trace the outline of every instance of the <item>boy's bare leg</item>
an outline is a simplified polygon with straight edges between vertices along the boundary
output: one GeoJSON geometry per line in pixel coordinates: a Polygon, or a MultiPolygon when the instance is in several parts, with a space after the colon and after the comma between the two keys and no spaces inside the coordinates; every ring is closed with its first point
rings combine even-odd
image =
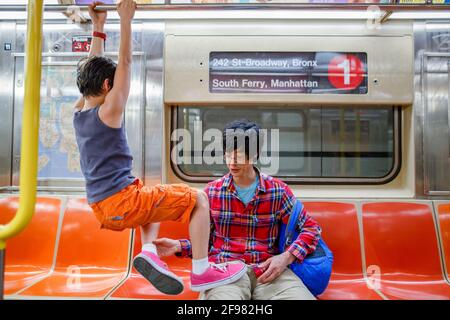
{"type": "Polygon", "coordinates": [[[232,283],[240,279],[246,273],[246,265],[240,261],[235,261],[238,263],[230,264],[210,264],[208,260],[208,252],[210,236],[210,222],[209,201],[205,192],[198,191],[196,205],[192,213],[189,228],[190,237],[192,248],[192,257],[191,290],[200,292],[222,285],[232,283]]]}
{"type": "MultiPolygon", "coordinates": [[[[153,241],[157,239],[159,231],[160,223],[151,223],[141,227],[142,252],[135,258],[133,264],[136,269],[140,273],[157,288],[162,292],[168,294],[178,294],[182,292],[184,288],[183,281],[169,270],[166,266],[162,265],[158,257],[157,249],[153,241]]],[[[197,200],[190,219],[189,230],[191,240],[193,261],[192,259],[192,270],[194,274],[203,274],[210,266],[207,255],[208,253],[210,225],[209,201],[207,196],[202,190],[197,193],[197,200]]]]}
{"type": "Polygon", "coordinates": [[[209,202],[206,194],[202,191],[198,191],[197,196],[197,200],[196,205],[191,215],[189,227],[189,231],[192,247],[192,255],[193,259],[202,259],[207,257],[208,251],[210,231],[210,223],[209,202]]]}
{"type": "MultiPolygon", "coordinates": [[[[205,191],[196,191],[197,198],[193,209],[190,216],[189,231],[192,250],[192,257],[191,290],[199,292],[211,289],[218,286],[232,283],[240,279],[246,273],[246,265],[240,261],[234,261],[230,263],[216,264],[210,264],[208,260],[208,256],[210,236],[210,222],[209,201],[205,191]]],[[[157,288],[162,292],[168,294],[178,294],[182,292],[184,288],[183,280],[169,270],[168,266],[160,260],[157,254],[145,250],[135,257],[133,264],[137,271],[141,274],[157,288]]],[[[157,239],[159,224],[150,224],[142,227],[143,236],[142,240],[143,244],[157,239]]],[[[172,248],[173,252],[177,252],[181,248],[172,248]]],[[[176,240],[174,246],[177,246],[176,240]]]]}
{"type": "Polygon", "coordinates": [[[160,223],[151,223],[140,227],[141,233],[142,252],[143,251],[148,251],[157,254],[156,246],[152,242],[157,239],[159,231],[160,225],[160,223]]]}

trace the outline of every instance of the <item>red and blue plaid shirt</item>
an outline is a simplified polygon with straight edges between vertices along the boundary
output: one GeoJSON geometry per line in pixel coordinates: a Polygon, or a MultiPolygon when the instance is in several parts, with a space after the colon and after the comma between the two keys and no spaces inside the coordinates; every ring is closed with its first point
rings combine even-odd
{"type": "MultiPolygon", "coordinates": [[[[285,183],[278,179],[259,172],[259,182],[254,197],[246,206],[239,198],[234,184],[232,175],[228,174],[223,177],[208,184],[205,191],[209,198],[211,218],[210,249],[209,260],[218,263],[235,260],[241,260],[250,265],[259,264],[271,257],[280,253],[278,249],[278,241],[281,220],[286,224],[297,200],[291,190],[285,183]]],[[[314,251],[319,239],[321,230],[318,224],[307,213],[304,208],[298,219],[299,237],[286,249],[301,261],[310,253],[314,251]]],[[[182,251],[178,256],[191,256],[190,240],[180,239],[182,251]]]]}

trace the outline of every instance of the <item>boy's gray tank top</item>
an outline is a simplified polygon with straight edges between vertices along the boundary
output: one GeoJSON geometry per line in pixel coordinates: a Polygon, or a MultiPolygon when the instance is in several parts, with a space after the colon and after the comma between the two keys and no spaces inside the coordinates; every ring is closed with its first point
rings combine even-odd
{"type": "Polygon", "coordinates": [[[77,143],[79,148],[81,169],[86,181],[86,185],[87,199],[89,204],[101,201],[118,192],[135,181],[135,177],[131,173],[133,159],[127,141],[126,131],[123,124],[120,128],[111,128],[102,122],[98,114],[99,106],[85,111],[79,111],[74,113],[74,125],[77,143]]]}

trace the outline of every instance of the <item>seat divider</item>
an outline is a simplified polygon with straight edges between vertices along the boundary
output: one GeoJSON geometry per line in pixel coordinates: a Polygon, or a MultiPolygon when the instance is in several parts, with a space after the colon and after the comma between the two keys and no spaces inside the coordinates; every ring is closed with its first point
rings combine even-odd
{"type": "Polygon", "coordinates": [[[443,278],[450,286],[450,276],[447,272],[447,268],[445,258],[445,253],[444,249],[440,224],[439,212],[437,206],[442,203],[440,203],[432,200],[432,204],[430,206],[433,215],[433,219],[435,226],[438,248],[439,253],[441,262],[441,269],[443,278]]]}
{"type": "MultiPolygon", "coordinates": [[[[355,204],[357,215],[358,226],[360,242],[361,254],[361,258],[362,272],[364,280],[368,288],[370,288],[374,291],[384,300],[389,300],[381,291],[376,288],[375,289],[371,283],[370,283],[367,271],[368,266],[367,265],[365,251],[364,231],[363,224],[363,211],[362,209],[363,201],[355,201],[355,204]]],[[[381,274],[378,276],[381,277],[381,274]]]]}
{"type": "Polygon", "coordinates": [[[128,253],[127,272],[124,278],[105,295],[103,299],[108,300],[116,290],[122,286],[130,277],[132,272],[132,261],[133,257],[135,240],[136,234],[136,229],[132,229],[130,233],[129,249],[128,253]]]}

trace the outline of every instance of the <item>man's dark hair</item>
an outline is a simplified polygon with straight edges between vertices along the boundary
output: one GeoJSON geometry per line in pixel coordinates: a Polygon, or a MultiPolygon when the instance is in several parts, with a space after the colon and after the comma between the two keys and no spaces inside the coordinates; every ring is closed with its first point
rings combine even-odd
{"type": "Polygon", "coordinates": [[[223,148],[224,152],[232,152],[235,150],[243,150],[245,153],[247,159],[253,158],[256,154],[256,159],[260,158],[259,157],[260,151],[263,144],[263,138],[260,134],[261,126],[256,123],[246,119],[239,119],[231,122],[227,124],[223,130],[223,148]]]}
{"type": "Polygon", "coordinates": [[[80,60],[77,67],[77,85],[81,94],[85,97],[91,96],[93,97],[101,95],[102,91],[102,87],[105,80],[107,78],[112,89],[113,85],[113,82],[116,69],[116,63],[107,57],[97,56],[86,58],[80,60]]]}

